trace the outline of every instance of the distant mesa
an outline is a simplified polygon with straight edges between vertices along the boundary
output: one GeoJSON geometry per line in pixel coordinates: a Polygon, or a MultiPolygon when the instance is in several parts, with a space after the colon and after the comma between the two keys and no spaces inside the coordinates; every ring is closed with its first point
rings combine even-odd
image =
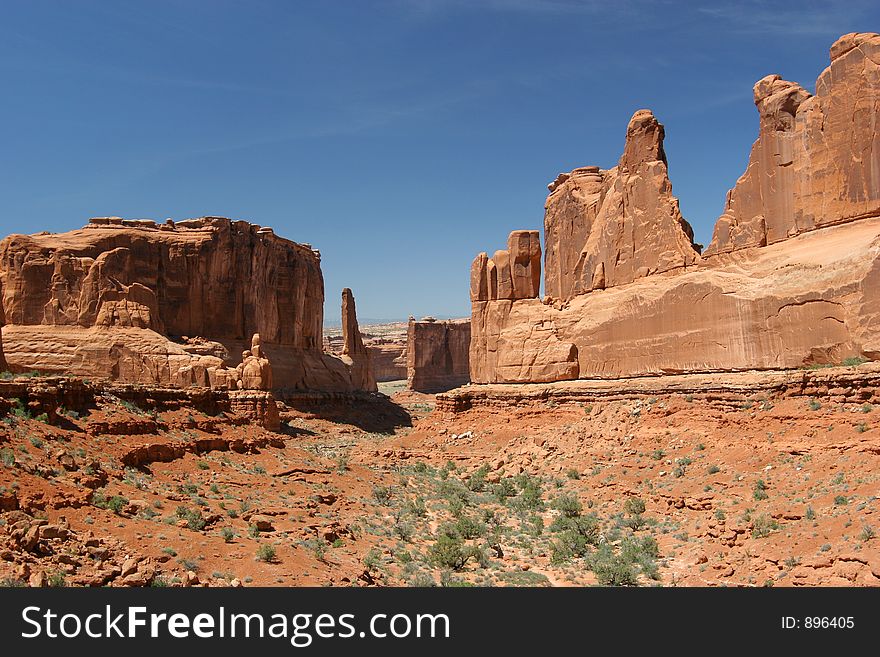
{"type": "Polygon", "coordinates": [[[408,388],[417,392],[433,393],[446,391],[469,382],[469,355],[471,335],[470,320],[451,320],[439,321],[433,317],[427,317],[418,322],[410,318],[407,331],[406,373],[408,388]]]}

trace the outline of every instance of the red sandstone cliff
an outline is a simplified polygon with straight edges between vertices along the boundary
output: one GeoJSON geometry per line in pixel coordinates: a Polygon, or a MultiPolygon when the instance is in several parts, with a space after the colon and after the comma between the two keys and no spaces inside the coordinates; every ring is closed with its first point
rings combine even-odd
{"type": "Polygon", "coordinates": [[[469,381],[469,352],[471,336],[470,320],[458,320],[438,321],[432,318],[425,318],[421,322],[410,318],[407,335],[407,373],[408,387],[412,390],[429,393],[441,392],[463,385],[469,381]]]}
{"type": "Polygon", "coordinates": [[[686,267],[700,259],[693,241],[693,231],[681,214],[668,177],[666,156],[663,148],[664,128],[649,110],[639,110],[632,117],[627,128],[624,152],[617,166],[606,171],[593,167],[585,167],[561,174],[548,186],[550,193],[545,206],[545,293],[554,299],[567,299],[574,295],[630,282],[648,275],[686,267]]]}
{"type": "Polygon", "coordinates": [[[880,110],[880,34],[847,34],[834,43],[830,52],[831,64],[818,78],[814,97],[796,83],[783,80],[777,74],[764,77],[754,86],[754,99],[760,117],[758,138],[753,146],[746,171],[728,194],[724,212],[716,224],[712,241],[705,251],[705,256],[774,243],[815,228],[880,214],[880,127],[876,124],[880,110]]]}
{"type": "Polygon", "coordinates": [[[746,173],[733,189],[706,256],[701,257],[693,246],[690,228],[681,216],[666,173],[662,128],[648,112],[637,112],[630,124],[623,156],[615,169],[582,168],[560,176],[550,187],[545,224],[547,246],[546,297],[542,302],[532,295],[492,295],[489,258],[480,253],[471,269],[472,329],[470,368],[473,382],[542,382],[576,378],[615,377],[676,372],[798,367],[810,363],[834,363],[851,356],[880,357],[880,294],[880,145],[874,123],[880,104],[880,35],[858,34],[841,37],[831,49],[832,66],[819,77],[816,97],[771,75],[754,87],[762,126],[746,173]]]}
{"type": "Polygon", "coordinates": [[[0,287],[7,325],[3,328],[3,340],[10,367],[160,385],[230,387],[224,368],[238,364],[238,356],[251,347],[252,335],[261,335],[261,349],[272,362],[275,389],[358,390],[345,363],[322,353],[323,285],[319,254],[308,246],[275,236],[271,229],[215,216],[157,225],[151,221],[98,218],[82,229],[59,234],[12,235],[0,242],[0,287]]]}

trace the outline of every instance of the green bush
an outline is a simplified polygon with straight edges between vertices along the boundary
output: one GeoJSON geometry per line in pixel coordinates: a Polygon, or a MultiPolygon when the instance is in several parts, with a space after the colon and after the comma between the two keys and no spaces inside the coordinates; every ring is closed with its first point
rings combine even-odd
{"type": "Polygon", "coordinates": [[[199,531],[205,528],[206,521],[202,516],[201,511],[195,509],[191,509],[185,506],[178,506],[176,513],[177,517],[185,520],[188,528],[195,531],[199,531]]]}
{"type": "Polygon", "coordinates": [[[486,482],[486,476],[488,475],[489,469],[488,465],[483,465],[469,477],[466,484],[469,490],[476,492],[480,492],[484,490],[486,482]]]}
{"type": "Polygon", "coordinates": [[[453,531],[459,536],[464,539],[474,539],[484,536],[486,532],[486,526],[476,520],[467,516],[461,516],[452,527],[453,531]]]}
{"type": "Polygon", "coordinates": [[[639,515],[644,513],[646,509],[645,503],[641,498],[631,497],[624,502],[624,510],[627,514],[634,515],[639,515]]]}
{"type": "Polygon", "coordinates": [[[125,507],[128,503],[127,499],[119,495],[115,495],[106,501],[106,508],[112,511],[118,515],[125,507]]]}
{"type": "Polygon", "coordinates": [[[632,563],[621,555],[614,554],[611,550],[605,551],[600,550],[592,561],[591,568],[602,586],[631,586],[637,584],[637,575],[632,563]]]}
{"type": "Polygon", "coordinates": [[[753,497],[756,501],[760,501],[768,499],[768,495],[766,492],[767,486],[763,480],[759,479],[755,483],[753,491],[753,497]]]}
{"type": "Polygon", "coordinates": [[[48,583],[49,587],[58,588],[66,587],[67,584],[64,572],[56,571],[48,576],[48,583]]]}
{"type": "Polygon", "coordinates": [[[544,505],[542,498],[542,487],[539,479],[529,477],[522,479],[520,494],[513,501],[514,507],[523,510],[538,510],[543,509],[544,505]]]}
{"type": "Polygon", "coordinates": [[[461,538],[443,533],[429,549],[428,554],[430,561],[438,567],[449,568],[457,571],[462,569],[470,559],[474,559],[482,565],[487,564],[487,557],[481,549],[475,546],[467,546],[461,538]]]}
{"type": "Polygon", "coordinates": [[[751,534],[753,538],[764,538],[770,535],[770,533],[778,529],[779,526],[777,521],[765,515],[761,515],[753,520],[753,526],[751,534]]]}
{"type": "Polygon", "coordinates": [[[424,518],[427,514],[427,510],[425,500],[419,496],[412,500],[406,502],[406,511],[418,518],[424,518]]]}
{"type": "Polygon", "coordinates": [[[512,479],[508,477],[500,480],[499,482],[492,487],[492,494],[498,499],[500,503],[505,503],[507,499],[514,497],[517,492],[515,485],[512,479]]]}
{"type": "Polygon", "coordinates": [[[256,552],[256,556],[257,560],[267,563],[270,563],[274,561],[276,557],[276,551],[275,547],[267,543],[260,544],[256,552]]]}
{"type": "Polygon", "coordinates": [[[567,493],[559,496],[554,501],[553,505],[555,509],[559,510],[561,515],[568,518],[574,518],[580,516],[582,512],[582,505],[574,494],[567,493]]]}
{"type": "Polygon", "coordinates": [[[371,548],[363,560],[365,567],[370,571],[377,570],[381,562],[381,553],[375,548],[371,548]]]}
{"type": "Polygon", "coordinates": [[[373,496],[378,503],[383,506],[390,506],[393,495],[393,489],[389,486],[378,485],[373,487],[373,496]]]}
{"type": "Polygon", "coordinates": [[[0,450],[0,461],[4,466],[9,467],[14,467],[16,460],[14,452],[11,448],[5,447],[0,450]]]}
{"type": "Polygon", "coordinates": [[[235,533],[230,527],[225,527],[220,530],[220,534],[226,543],[229,543],[233,541],[235,537],[235,533]]]}
{"type": "Polygon", "coordinates": [[[557,533],[557,538],[551,545],[551,562],[557,565],[569,561],[570,559],[586,555],[590,547],[597,545],[599,541],[600,529],[598,518],[595,514],[589,514],[585,516],[571,517],[558,516],[551,525],[550,530],[557,533]]]}

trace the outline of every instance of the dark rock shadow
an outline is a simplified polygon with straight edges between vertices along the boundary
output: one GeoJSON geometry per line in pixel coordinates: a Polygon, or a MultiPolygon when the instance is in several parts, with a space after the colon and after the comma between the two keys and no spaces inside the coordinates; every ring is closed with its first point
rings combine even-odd
{"type": "Polygon", "coordinates": [[[382,393],[322,393],[295,391],[275,392],[276,398],[287,406],[301,413],[305,413],[334,423],[351,425],[370,433],[393,433],[396,429],[413,426],[411,414],[404,408],[382,393]]]}

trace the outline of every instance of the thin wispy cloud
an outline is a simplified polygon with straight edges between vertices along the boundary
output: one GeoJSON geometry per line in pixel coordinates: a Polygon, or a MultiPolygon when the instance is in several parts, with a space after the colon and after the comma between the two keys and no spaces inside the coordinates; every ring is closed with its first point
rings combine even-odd
{"type": "Polygon", "coordinates": [[[838,35],[850,30],[852,25],[860,21],[876,3],[869,3],[858,0],[848,0],[844,2],[798,3],[783,5],[756,0],[735,6],[720,4],[699,7],[697,11],[703,15],[723,22],[728,30],[760,34],[772,34],[792,36],[815,36],[838,35]]]}

